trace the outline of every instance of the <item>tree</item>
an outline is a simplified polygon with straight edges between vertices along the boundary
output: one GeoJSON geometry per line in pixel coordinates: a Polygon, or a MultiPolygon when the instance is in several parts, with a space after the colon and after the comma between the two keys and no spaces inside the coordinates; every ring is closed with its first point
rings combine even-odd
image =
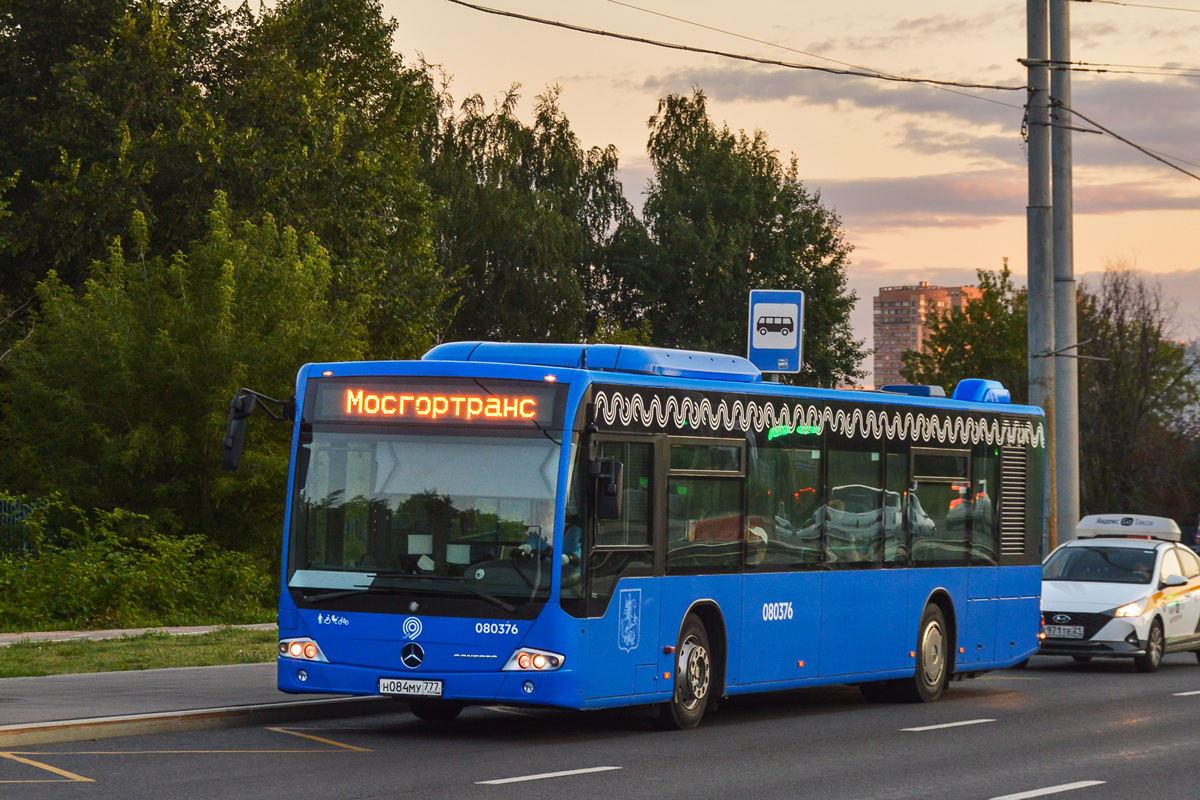
{"type": "Polygon", "coordinates": [[[1179,479],[1196,467],[1186,468],[1196,451],[1195,431],[1187,427],[1188,413],[1200,397],[1197,354],[1170,336],[1174,312],[1159,290],[1123,263],[1109,264],[1097,290],[1082,287],[1078,328],[1083,354],[1092,358],[1080,361],[1081,506],[1084,513],[1146,513],[1173,516],[1188,523],[1196,510],[1196,485],[1187,486],[1179,479]]]}
{"type": "Polygon", "coordinates": [[[981,298],[967,300],[963,308],[942,312],[932,308],[925,320],[930,333],[920,351],[907,350],[903,354],[902,376],[912,384],[941,385],[949,394],[963,378],[986,378],[1000,381],[1010,392],[1014,402],[1025,403],[1028,396],[1027,323],[1026,293],[1014,289],[1006,259],[1001,273],[977,270],[981,298]]]}
{"type": "Polygon", "coordinates": [[[95,263],[80,296],[53,273],[37,287],[41,303],[32,337],[13,352],[8,361],[9,377],[0,387],[5,420],[0,474],[9,489],[36,494],[60,491],[81,507],[121,508],[147,514],[160,530],[203,534],[223,546],[272,546],[276,537],[287,470],[289,440],[285,430],[253,425],[254,443],[247,448],[246,468],[234,478],[219,471],[227,405],[239,386],[248,385],[278,398],[292,395],[297,366],[309,361],[359,358],[366,339],[359,315],[331,297],[332,274],[328,255],[312,234],[301,236],[266,216],[261,224],[237,223],[223,195],[218,195],[208,215],[208,234],[174,257],[144,257],[150,235],[141,216],[134,214],[132,259],[117,240],[105,261],[95,263]]]}
{"type": "Polygon", "coordinates": [[[450,93],[443,91],[441,111],[429,141],[427,179],[439,204],[436,233],[438,259],[445,273],[456,275],[462,291],[453,298],[447,338],[534,341],[581,341],[600,329],[603,306],[597,302],[603,266],[617,227],[637,224],[617,177],[618,157],[614,147],[583,149],[558,103],[560,89],[554,88],[537,97],[533,124],[527,127],[516,117],[517,87],[511,88],[490,112],[479,95],[466,98],[457,114],[450,93]]]}
{"type": "Polygon", "coordinates": [[[850,250],[836,214],[821,204],[819,192],[810,194],[799,179],[796,158],[784,166],[762,132],[733,134],[727,127],[718,129],[708,116],[704,94],[698,90],[690,97],[671,95],[661,100],[650,123],[648,150],[655,172],[643,213],[654,246],[650,257],[624,278],[638,289],[656,344],[739,354],[746,352],[746,311],[750,289],[798,289],[806,292],[803,381],[825,387],[862,376],[863,343],[853,339],[849,319],[856,297],[846,286],[845,270],[850,250]]]}
{"type": "MultiPolygon", "coordinates": [[[[270,214],[316,234],[329,249],[335,296],[366,308],[373,355],[414,357],[432,343],[446,286],[432,257],[432,202],[419,177],[418,133],[435,102],[425,71],[406,67],[391,47],[396,22],[384,20],[378,0],[284,0],[254,17],[247,5],[231,12],[216,0],[87,0],[88,13],[68,27],[73,48],[56,48],[45,65],[23,72],[19,86],[38,85],[45,95],[31,100],[0,95],[0,127],[19,131],[15,146],[0,149],[0,177],[20,172],[18,183],[9,194],[13,214],[0,237],[0,290],[18,301],[51,269],[70,287],[80,289],[94,260],[103,258],[110,241],[127,230],[135,213],[148,220],[147,257],[168,256],[205,234],[207,208],[214,191],[222,191],[248,220],[270,214]]],[[[0,39],[7,62],[34,61],[47,23],[9,15],[0,39]]]]}

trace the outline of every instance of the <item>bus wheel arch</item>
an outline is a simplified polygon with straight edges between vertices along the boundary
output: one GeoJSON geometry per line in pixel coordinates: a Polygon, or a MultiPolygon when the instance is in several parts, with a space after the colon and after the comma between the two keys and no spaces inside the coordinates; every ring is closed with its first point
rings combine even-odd
{"type": "Polygon", "coordinates": [[[941,610],[946,626],[947,639],[946,643],[947,651],[947,666],[945,680],[946,685],[951,681],[957,666],[957,619],[952,598],[944,589],[937,589],[927,598],[926,607],[931,604],[935,605],[941,610]]]}
{"type": "Polygon", "coordinates": [[[684,616],[694,615],[704,624],[712,652],[713,673],[710,694],[710,705],[724,698],[728,647],[727,633],[723,615],[717,605],[710,601],[700,601],[692,605],[684,616]]]}
{"type": "Polygon", "coordinates": [[[949,683],[955,667],[956,641],[956,628],[952,600],[944,590],[937,590],[929,596],[923,608],[915,644],[915,669],[913,678],[900,680],[896,687],[897,699],[907,702],[932,702],[938,699],[949,683]],[[940,668],[940,677],[933,677],[940,668]]]}
{"type": "Polygon", "coordinates": [[[676,639],[677,644],[671,681],[673,697],[660,707],[658,722],[661,728],[669,730],[696,728],[708,707],[715,707],[715,701],[724,694],[725,667],[727,650],[725,627],[719,609],[712,603],[695,603],[687,612],[682,619],[676,639]],[[697,691],[701,696],[697,702],[697,691]]]}

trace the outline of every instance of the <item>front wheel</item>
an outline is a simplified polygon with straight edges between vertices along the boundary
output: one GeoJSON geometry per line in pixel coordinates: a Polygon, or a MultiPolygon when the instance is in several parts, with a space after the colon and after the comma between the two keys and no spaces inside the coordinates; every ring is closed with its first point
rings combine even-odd
{"type": "Polygon", "coordinates": [[[1135,666],[1139,672],[1148,673],[1156,672],[1160,668],[1165,647],[1165,638],[1161,619],[1155,619],[1152,624],[1147,642],[1145,655],[1134,657],[1135,666]]]}
{"type": "Polygon", "coordinates": [[[454,720],[464,708],[465,704],[452,701],[414,697],[407,700],[411,712],[420,720],[432,723],[448,723],[454,720]]]}
{"type": "Polygon", "coordinates": [[[673,698],[661,708],[659,722],[664,729],[690,729],[698,726],[708,704],[712,687],[712,657],[706,629],[698,617],[688,614],[680,631],[676,655],[673,698]]]}
{"type": "Polygon", "coordinates": [[[900,699],[909,702],[932,702],[938,699],[943,692],[948,677],[950,650],[952,646],[943,612],[938,606],[929,603],[922,614],[916,652],[916,671],[912,680],[902,680],[898,685],[900,699]]]}

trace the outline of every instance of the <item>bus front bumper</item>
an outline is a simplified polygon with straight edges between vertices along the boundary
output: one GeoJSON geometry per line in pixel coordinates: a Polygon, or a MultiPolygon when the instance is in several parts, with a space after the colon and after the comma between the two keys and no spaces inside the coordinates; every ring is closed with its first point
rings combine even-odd
{"type": "MultiPolygon", "coordinates": [[[[578,709],[583,708],[583,696],[577,674],[571,670],[491,672],[427,672],[419,670],[402,671],[284,658],[278,658],[278,687],[280,691],[297,694],[331,694],[361,696],[380,696],[381,680],[404,681],[440,682],[441,698],[470,703],[486,703],[525,704],[578,709]]],[[[399,694],[387,696],[406,697],[399,694]]]]}

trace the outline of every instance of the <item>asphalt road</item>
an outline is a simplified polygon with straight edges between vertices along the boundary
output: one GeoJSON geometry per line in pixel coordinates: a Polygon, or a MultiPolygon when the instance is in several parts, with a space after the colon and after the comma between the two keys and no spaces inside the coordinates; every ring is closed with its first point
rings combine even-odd
{"type": "Polygon", "coordinates": [[[472,708],[449,727],[431,727],[405,712],[354,719],[171,734],[31,747],[0,755],[0,795],[4,800],[110,798],[166,800],[229,798],[481,798],[487,800],[554,798],[696,798],[864,800],[871,798],[1065,798],[1083,800],[1145,797],[1198,798],[1200,791],[1200,664],[1192,653],[1168,656],[1160,673],[1143,676],[1127,661],[1076,663],[1068,659],[1034,658],[1028,670],[999,672],[953,685],[940,702],[927,705],[867,705],[855,688],[843,686],[731,699],[692,732],[660,732],[638,715],[472,708]]]}

